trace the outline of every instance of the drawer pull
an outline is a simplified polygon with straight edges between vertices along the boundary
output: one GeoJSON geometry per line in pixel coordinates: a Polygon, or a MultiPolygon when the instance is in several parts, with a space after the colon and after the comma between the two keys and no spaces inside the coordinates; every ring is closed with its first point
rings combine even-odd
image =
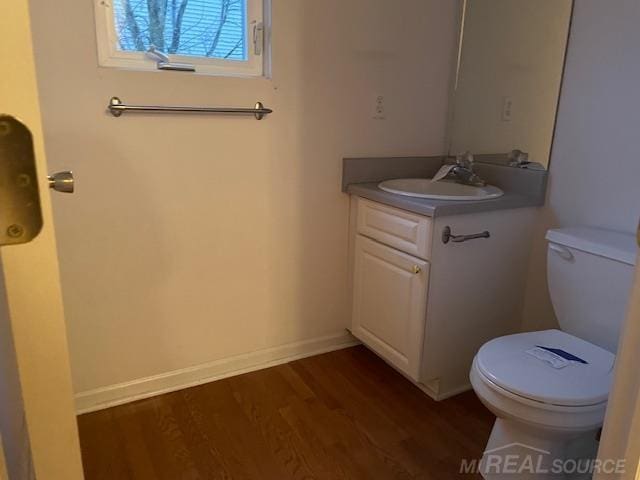
{"type": "Polygon", "coordinates": [[[469,240],[477,239],[482,238],[490,238],[490,231],[484,231],[480,233],[467,235],[455,235],[451,233],[451,228],[447,225],[443,230],[442,237],[442,243],[446,244],[450,241],[457,243],[465,242],[469,240]]]}
{"type": "Polygon", "coordinates": [[[412,267],[412,271],[414,274],[418,274],[422,272],[421,266],[415,265],[412,267]]]}

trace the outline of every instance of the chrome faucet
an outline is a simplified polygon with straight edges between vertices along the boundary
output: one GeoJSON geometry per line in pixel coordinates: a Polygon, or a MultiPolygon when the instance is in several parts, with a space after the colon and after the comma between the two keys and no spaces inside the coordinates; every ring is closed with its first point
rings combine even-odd
{"type": "Polygon", "coordinates": [[[479,186],[485,186],[486,182],[473,171],[474,159],[472,154],[468,151],[456,156],[456,162],[451,169],[448,176],[458,182],[466,185],[479,186]]]}

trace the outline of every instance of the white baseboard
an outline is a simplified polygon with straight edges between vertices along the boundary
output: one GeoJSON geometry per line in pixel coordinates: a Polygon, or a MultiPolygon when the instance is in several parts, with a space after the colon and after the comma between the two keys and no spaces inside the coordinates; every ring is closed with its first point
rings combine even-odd
{"type": "Polygon", "coordinates": [[[357,340],[347,332],[336,335],[298,342],[226,358],[200,365],[113,385],[78,393],[75,397],[77,415],[87,413],[178,390],[241,374],[266,368],[299,359],[340,349],[359,344],[357,340]]]}

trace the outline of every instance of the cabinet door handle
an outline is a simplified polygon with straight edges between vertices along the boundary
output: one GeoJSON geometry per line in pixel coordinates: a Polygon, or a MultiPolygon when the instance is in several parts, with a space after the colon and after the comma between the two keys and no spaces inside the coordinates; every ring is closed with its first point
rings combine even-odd
{"type": "Polygon", "coordinates": [[[453,241],[454,243],[458,243],[465,242],[469,240],[477,239],[482,238],[490,238],[490,231],[484,231],[479,233],[467,235],[456,235],[452,234],[451,229],[448,225],[443,229],[442,238],[442,242],[445,244],[449,243],[449,241],[453,241]]]}
{"type": "Polygon", "coordinates": [[[415,264],[412,268],[412,273],[417,274],[421,273],[422,272],[422,268],[420,266],[416,265],[415,264]]]}

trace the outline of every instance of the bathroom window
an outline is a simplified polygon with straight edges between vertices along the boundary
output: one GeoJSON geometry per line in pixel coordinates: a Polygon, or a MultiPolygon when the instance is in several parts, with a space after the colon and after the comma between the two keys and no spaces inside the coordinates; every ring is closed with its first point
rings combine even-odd
{"type": "Polygon", "coordinates": [[[100,66],[126,68],[140,70],[178,70],[215,75],[244,76],[259,76],[264,74],[266,37],[264,24],[265,0],[95,0],[99,58],[100,66]]]}

